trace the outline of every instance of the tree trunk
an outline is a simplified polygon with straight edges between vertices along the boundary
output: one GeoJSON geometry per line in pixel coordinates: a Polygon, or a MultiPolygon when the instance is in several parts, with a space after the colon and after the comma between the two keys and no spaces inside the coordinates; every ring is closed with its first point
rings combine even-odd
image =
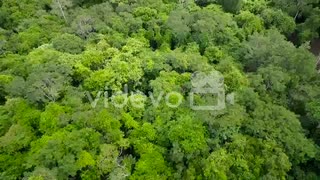
{"type": "Polygon", "coordinates": [[[58,2],[59,8],[64,19],[66,23],[68,23],[64,12],[61,4],[59,0],[56,0],[57,4],[58,2]]]}

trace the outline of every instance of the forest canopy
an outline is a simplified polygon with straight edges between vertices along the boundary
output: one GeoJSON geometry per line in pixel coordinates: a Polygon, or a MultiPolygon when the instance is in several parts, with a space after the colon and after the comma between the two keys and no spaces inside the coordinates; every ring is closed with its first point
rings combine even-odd
{"type": "Polygon", "coordinates": [[[263,179],[316,180],[320,178],[320,81],[318,55],[310,53],[310,42],[318,39],[320,31],[320,2],[315,0],[95,0],[0,0],[0,179],[7,180],[27,179],[32,180],[63,180],[70,179],[97,180],[102,179],[121,180],[148,179],[152,180],[175,179],[241,179],[246,180],[263,179]],[[218,95],[201,94],[201,89],[207,82],[218,95]],[[218,103],[215,109],[207,109],[218,103]]]}

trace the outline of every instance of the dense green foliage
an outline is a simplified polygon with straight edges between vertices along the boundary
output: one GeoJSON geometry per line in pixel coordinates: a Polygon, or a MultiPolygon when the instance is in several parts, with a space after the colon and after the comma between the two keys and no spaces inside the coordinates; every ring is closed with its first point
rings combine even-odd
{"type": "MultiPolygon", "coordinates": [[[[0,8],[0,179],[7,180],[25,179],[36,180],[50,180],[81,179],[87,180],[110,179],[114,180],[127,179],[251,179],[320,179],[320,77],[316,67],[316,57],[309,52],[308,41],[318,37],[320,25],[320,5],[318,0],[143,0],[1,0],[0,8]],[[196,111],[189,107],[192,77],[194,72],[208,72],[213,70],[221,72],[224,77],[226,94],[235,93],[235,102],[227,104],[225,109],[217,111],[196,111]],[[117,92],[128,87],[130,102],[120,108],[109,101],[118,102],[125,97],[117,92]],[[172,91],[182,94],[181,105],[177,108],[170,106],[179,103],[177,96],[164,96],[172,91]],[[89,101],[97,97],[103,97],[106,93],[114,95],[112,100],[89,101]],[[297,38],[294,44],[288,40],[293,36],[297,38]],[[162,101],[154,103],[160,97],[165,93],[162,101]]],[[[208,97],[196,96],[196,100],[214,101],[208,97]]]]}

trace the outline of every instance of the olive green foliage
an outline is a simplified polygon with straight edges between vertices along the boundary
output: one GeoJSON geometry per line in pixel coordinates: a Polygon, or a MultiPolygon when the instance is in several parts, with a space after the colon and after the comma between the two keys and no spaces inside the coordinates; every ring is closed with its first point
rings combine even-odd
{"type": "Polygon", "coordinates": [[[77,179],[92,180],[109,179],[121,180],[148,179],[152,180],[175,179],[251,179],[320,179],[320,92],[320,78],[317,69],[317,58],[309,52],[308,41],[319,36],[319,2],[315,0],[267,0],[109,0],[19,0],[1,0],[0,5],[0,180],[26,179],[33,180],[56,180],[77,179]],[[220,71],[223,79],[214,74],[223,84],[227,101],[226,108],[215,111],[196,111],[189,106],[192,98],[198,103],[214,104],[219,99],[212,95],[191,94],[198,82],[192,81],[196,74],[220,71]],[[126,95],[129,101],[120,107],[115,104],[125,100],[126,95]],[[166,96],[173,92],[181,96],[166,96]],[[295,44],[288,40],[296,37],[295,44]],[[127,88],[127,94],[119,93],[127,88]],[[179,103],[179,107],[170,106],[179,103]]]}
{"type": "Polygon", "coordinates": [[[73,54],[77,54],[81,53],[84,49],[84,41],[82,41],[82,39],[74,35],[68,34],[61,34],[63,35],[56,37],[58,38],[53,39],[52,43],[53,47],[54,48],[59,51],[68,53],[73,54]]]}

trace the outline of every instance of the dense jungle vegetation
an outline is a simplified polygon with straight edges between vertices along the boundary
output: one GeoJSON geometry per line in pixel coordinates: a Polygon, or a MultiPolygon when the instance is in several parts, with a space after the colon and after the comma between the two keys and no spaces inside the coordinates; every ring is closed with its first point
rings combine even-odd
{"type": "MultiPolygon", "coordinates": [[[[317,54],[310,53],[310,41],[318,38],[320,30],[320,0],[82,0],[0,0],[0,180],[73,180],[77,179],[90,180],[109,179],[113,180],[136,179],[154,180],[171,179],[223,180],[230,179],[253,180],[259,179],[266,180],[284,179],[295,180],[320,180],[320,76],[317,63],[317,54]],[[214,111],[196,111],[189,106],[193,74],[199,72],[209,72],[215,70],[223,75],[226,94],[234,93],[234,103],[228,103],[225,109],[214,111]],[[180,92],[183,96],[180,107],[169,107],[164,98],[156,105],[150,94],[156,98],[172,92],[180,92]],[[111,103],[106,107],[106,102],[123,100],[127,96],[132,100],[120,109],[111,103]],[[113,99],[104,99],[102,94],[114,94],[113,99]],[[129,90],[128,94],[118,94],[127,86],[129,90]],[[142,106],[136,107],[132,101],[138,102],[142,106]]],[[[213,102],[215,98],[195,94],[194,98],[203,103],[213,102]]],[[[170,96],[166,99],[173,105],[180,99],[176,96],[170,96]]]]}

